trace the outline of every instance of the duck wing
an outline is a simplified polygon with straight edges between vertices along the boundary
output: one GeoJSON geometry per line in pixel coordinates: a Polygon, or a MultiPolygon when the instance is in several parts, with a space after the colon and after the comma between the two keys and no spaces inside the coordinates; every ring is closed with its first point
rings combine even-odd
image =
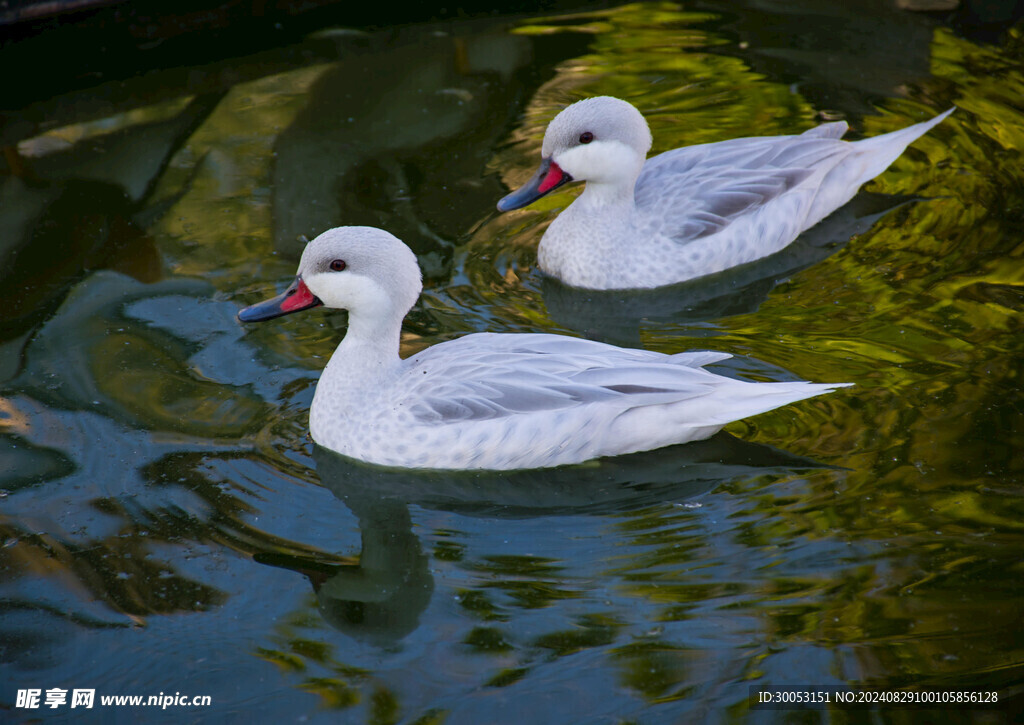
{"type": "Polygon", "coordinates": [[[406,392],[397,405],[407,410],[418,423],[439,424],[498,419],[516,415],[563,410],[597,403],[623,410],[643,406],[665,404],[711,394],[719,377],[701,369],[702,365],[728,358],[729,354],[705,352],[670,355],[649,351],[620,348],[602,343],[563,336],[543,334],[500,334],[478,333],[432,347],[406,360],[403,383],[406,392]]]}
{"type": "Polygon", "coordinates": [[[682,244],[722,231],[736,218],[772,201],[799,185],[818,170],[832,168],[851,153],[851,145],[838,139],[847,130],[844,121],[816,127],[800,135],[746,138],[676,149],[657,155],[646,162],[635,186],[635,200],[645,219],[653,220],[652,232],[662,234],[682,244]]]}

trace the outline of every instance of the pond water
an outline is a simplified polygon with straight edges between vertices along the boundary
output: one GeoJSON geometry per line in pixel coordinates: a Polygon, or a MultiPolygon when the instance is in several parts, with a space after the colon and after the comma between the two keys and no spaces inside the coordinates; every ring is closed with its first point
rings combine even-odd
{"type": "Polygon", "coordinates": [[[0,190],[0,713],[13,718],[124,720],[417,723],[599,723],[913,721],[923,713],[902,708],[782,710],[752,708],[752,688],[997,691],[997,705],[948,705],[928,720],[1000,722],[1024,710],[1024,398],[1021,394],[1024,308],[1024,38],[1020,26],[974,26],[961,17],[909,12],[873,2],[799,3],[634,4],[563,16],[513,16],[368,31],[326,27],[299,42],[218,63],[106,84],[8,113],[35,130],[8,146],[0,190]],[[280,290],[293,275],[303,238],[339,224],[380,225],[411,244],[425,269],[425,292],[404,325],[403,355],[471,331],[544,331],[586,336],[666,352],[710,349],[735,355],[715,370],[751,380],[853,381],[855,386],[733,424],[709,441],[575,467],[508,474],[430,474],[372,469],[315,448],[306,427],[316,377],[345,329],[345,313],[320,311],[242,328],[236,310],[280,290]],[[774,258],[689,284],[642,294],[582,294],[542,278],[534,261],[541,232],[580,189],[567,186],[525,210],[499,216],[493,204],[533,171],[545,125],[564,104],[603,93],[631,100],[650,120],[656,151],[734,137],[799,132],[828,119],[848,119],[851,139],[876,135],[958,108],[841,211],[774,258]],[[93,710],[19,708],[17,691],[95,688],[93,710]],[[100,695],[211,695],[208,708],[101,707],[100,695]]]}

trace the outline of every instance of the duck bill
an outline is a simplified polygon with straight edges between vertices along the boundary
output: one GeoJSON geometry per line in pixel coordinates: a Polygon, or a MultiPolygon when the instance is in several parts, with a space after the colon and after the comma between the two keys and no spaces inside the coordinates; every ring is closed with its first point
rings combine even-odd
{"type": "Polygon", "coordinates": [[[238,319],[243,322],[256,322],[263,321],[322,305],[322,301],[312,293],[301,278],[297,277],[294,283],[283,293],[273,298],[242,309],[238,313],[238,319]]]}
{"type": "Polygon", "coordinates": [[[501,199],[497,205],[498,210],[502,212],[522,208],[566,183],[573,180],[572,176],[561,169],[549,156],[543,159],[538,171],[524,186],[501,199]]]}

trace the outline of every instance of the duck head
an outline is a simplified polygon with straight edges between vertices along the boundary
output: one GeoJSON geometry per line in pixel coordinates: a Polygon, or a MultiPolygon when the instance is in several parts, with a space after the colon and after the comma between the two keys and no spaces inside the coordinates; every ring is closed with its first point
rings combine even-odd
{"type": "Polygon", "coordinates": [[[350,329],[357,318],[369,322],[370,327],[397,319],[399,323],[415,302],[422,288],[421,274],[415,255],[403,242],[387,232],[374,227],[337,227],[321,234],[308,244],[303,252],[294,283],[281,295],[245,308],[237,314],[242,322],[262,321],[318,306],[349,310],[350,329]]]}
{"type": "Polygon", "coordinates": [[[501,199],[497,206],[500,212],[522,208],[566,183],[576,180],[598,184],[627,185],[631,191],[653,141],[646,121],[634,106],[617,98],[603,96],[584,100],[567,107],[554,118],[547,128],[542,147],[542,162],[537,172],[524,186],[501,199]]]}

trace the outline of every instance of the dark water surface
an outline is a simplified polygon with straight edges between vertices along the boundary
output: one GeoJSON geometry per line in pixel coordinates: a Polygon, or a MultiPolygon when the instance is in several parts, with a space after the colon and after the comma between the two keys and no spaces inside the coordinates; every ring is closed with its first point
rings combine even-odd
{"type": "Polygon", "coordinates": [[[81,106],[54,100],[7,114],[35,130],[8,146],[0,194],[0,718],[144,721],[441,723],[916,722],[926,715],[908,709],[751,710],[750,686],[998,691],[998,705],[948,705],[927,721],[1005,722],[1024,710],[1024,406],[1020,381],[1024,344],[1024,38],[1020,26],[979,30],[955,18],[899,11],[882,2],[818,3],[636,4],[571,16],[497,18],[367,32],[325,28],[300,43],[177,74],[152,73],[136,102],[120,97],[126,85],[100,82],[81,106]],[[381,225],[413,246],[425,271],[426,292],[406,322],[403,354],[472,331],[556,331],[669,352],[708,348],[734,354],[718,371],[757,380],[853,381],[856,386],[740,422],[706,442],[549,472],[422,474],[372,470],[313,447],[306,429],[315,380],[344,330],[345,314],[320,311],[243,329],[235,311],[280,289],[293,274],[301,240],[339,223],[381,225]],[[801,132],[825,119],[847,118],[853,139],[898,129],[955,105],[960,110],[916,144],[848,207],[772,259],[668,290],[611,296],[571,291],[538,275],[534,250],[544,227],[579,191],[568,187],[523,211],[498,216],[493,203],[533,171],[545,125],[564,104],[601,93],[629,99],[649,117],[657,150],[739,136],[801,132]],[[94,688],[99,695],[210,694],[210,708],[19,709],[17,690],[94,688]]]}

